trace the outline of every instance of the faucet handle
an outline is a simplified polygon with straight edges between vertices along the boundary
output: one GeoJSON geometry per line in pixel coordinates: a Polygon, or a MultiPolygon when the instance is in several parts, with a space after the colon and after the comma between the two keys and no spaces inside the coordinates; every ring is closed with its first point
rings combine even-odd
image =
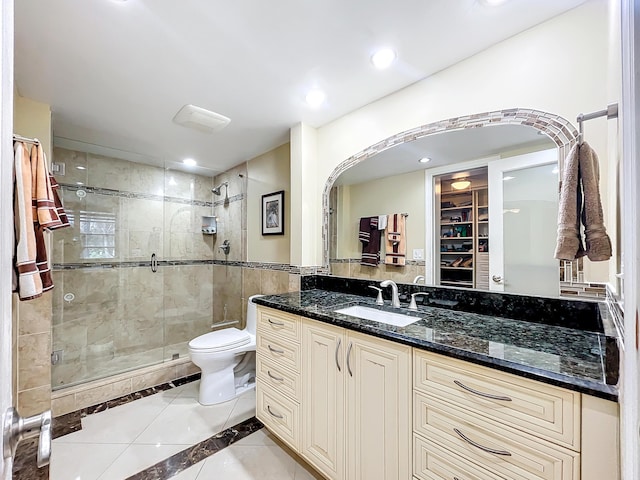
{"type": "Polygon", "coordinates": [[[412,294],[411,295],[411,300],[409,306],[408,305],[408,310],[415,311],[417,311],[417,306],[415,298],[417,296],[428,296],[430,292],[417,292],[412,294]]]}
{"type": "Polygon", "coordinates": [[[371,289],[377,290],[378,294],[377,293],[376,304],[379,305],[384,305],[384,302],[382,296],[382,289],[375,286],[369,286],[369,288],[373,288],[371,289]]]}

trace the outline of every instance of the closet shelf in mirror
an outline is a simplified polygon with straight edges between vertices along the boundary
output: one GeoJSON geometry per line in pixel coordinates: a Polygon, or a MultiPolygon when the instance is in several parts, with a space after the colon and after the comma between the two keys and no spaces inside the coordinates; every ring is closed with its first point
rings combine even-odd
{"type": "Polygon", "coordinates": [[[473,267],[457,267],[441,266],[441,269],[452,270],[465,270],[469,271],[473,270],[473,267]]]}
{"type": "MultiPolygon", "coordinates": [[[[440,225],[470,225],[474,222],[470,221],[465,221],[461,222],[441,222],[440,225]]],[[[477,222],[480,223],[482,222],[477,222]]]]}
{"type": "Polygon", "coordinates": [[[439,209],[442,211],[454,211],[467,210],[471,210],[472,208],[472,206],[463,206],[461,207],[446,207],[439,209]]]}
{"type": "Polygon", "coordinates": [[[441,280],[440,284],[442,285],[455,286],[462,286],[471,287],[473,286],[473,282],[461,281],[451,281],[441,280]]]}
{"type": "Polygon", "coordinates": [[[473,239],[473,237],[468,237],[469,236],[465,237],[441,237],[441,240],[460,240],[469,239],[473,239]]]}

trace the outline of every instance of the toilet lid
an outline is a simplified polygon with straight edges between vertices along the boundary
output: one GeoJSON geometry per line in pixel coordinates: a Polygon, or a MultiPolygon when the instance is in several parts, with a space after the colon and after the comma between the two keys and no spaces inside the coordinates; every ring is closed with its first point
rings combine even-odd
{"type": "Polygon", "coordinates": [[[196,350],[226,350],[242,346],[249,343],[251,339],[250,335],[247,332],[239,330],[235,328],[228,328],[199,336],[189,342],[189,348],[196,350]]]}

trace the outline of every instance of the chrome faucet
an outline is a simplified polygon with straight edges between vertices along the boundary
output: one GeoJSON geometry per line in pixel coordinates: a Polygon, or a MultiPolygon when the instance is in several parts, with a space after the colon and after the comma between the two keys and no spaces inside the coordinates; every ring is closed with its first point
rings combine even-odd
{"type": "Polygon", "coordinates": [[[390,280],[385,280],[380,283],[380,286],[384,288],[388,286],[391,286],[392,290],[392,303],[391,301],[392,306],[396,308],[400,308],[401,307],[399,297],[397,284],[394,281],[390,280]]]}

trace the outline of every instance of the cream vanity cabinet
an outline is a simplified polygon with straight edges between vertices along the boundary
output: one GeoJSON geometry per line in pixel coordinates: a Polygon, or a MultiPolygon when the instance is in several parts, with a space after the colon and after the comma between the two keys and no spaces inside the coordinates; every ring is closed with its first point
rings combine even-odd
{"type": "Polygon", "coordinates": [[[301,455],[329,479],[372,480],[404,480],[411,477],[411,424],[410,420],[411,400],[411,348],[406,346],[320,322],[302,318],[302,370],[303,374],[301,455]]]}
{"type": "Polygon", "coordinates": [[[283,441],[295,450],[299,450],[300,422],[301,376],[300,368],[301,364],[301,322],[298,316],[260,306],[257,313],[256,360],[256,417],[283,441]]]}
{"type": "Polygon", "coordinates": [[[617,445],[617,404],[503,372],[421,350],[414,350],[414,408],[413,412],[414,432],[413,458],[415,478],[423,480],[479,480],[498,479],[521,480],[613,480],[618,478],[617,445]]]}

